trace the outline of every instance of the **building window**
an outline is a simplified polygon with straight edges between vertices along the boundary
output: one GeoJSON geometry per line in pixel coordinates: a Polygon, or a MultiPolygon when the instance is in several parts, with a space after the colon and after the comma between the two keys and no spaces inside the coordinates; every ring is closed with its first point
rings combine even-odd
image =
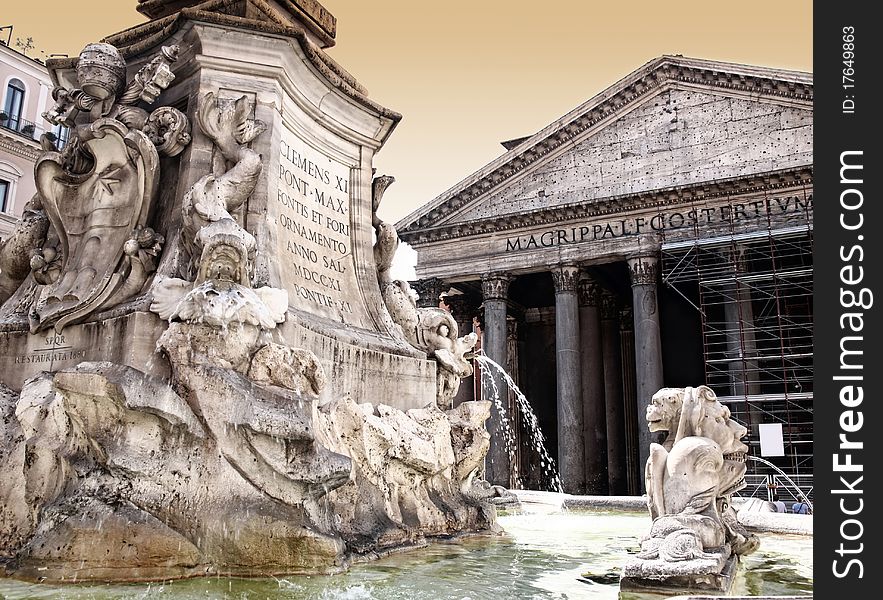
{"type": "Polygon", "coordinates": [[[63,149],[66,145],[69,139],[70,132],[70,128],[63,125],[57,125],[53,127],[52,132],[55,136],[55,142],[56,146],[59,150],[63,149]]]}
{"type": "Polygon", "coordinates": [[[14,204],[17,183],[23,175],[22,171],[10,163],[0,160],[0,212],[5,213],[12,213],[14,210],[14,204]]]}
{"type": "Polygon", "coordinates": [[[13,79],[8,82],[3,108],[3,112],[6,116],[6,122],[2,124],[13,130],[18,131],[24,107],[25,87],[21,81],[17,79],[13,79]]]}
{"type": "Polygon", "coordinates": [[[1,179],[0,180],[0,212],[7,212],[7,205],[11,199],[11,182],[1,179]]]}

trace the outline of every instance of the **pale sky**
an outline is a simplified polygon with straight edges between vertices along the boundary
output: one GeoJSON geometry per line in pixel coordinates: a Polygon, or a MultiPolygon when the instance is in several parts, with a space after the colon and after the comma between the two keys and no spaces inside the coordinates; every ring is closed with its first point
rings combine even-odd
{"type": "MultiPolygon", "coordinates": [[[[393,223],[470,175],[503,152],[500,141],[531,135],[655,57],[668,54],[803,71],[812,71],[812,2],[807,0],[741,0],[736,4],[695,0],[596,2],[569,0],[524,1],[520,0],[320,0],[337,19],[337,44],[327,52],[368,88],[371,99],[405,116],[375,160],[378,174],[394,175],[397,182],[386,191],[379,215],[393,223]]],[[[54,53],[77,54],[85,44],[146,20],[134,10],[137,0],[3,0],[0,25],[15,25],[12,39],[33,37],[35,48],[29,55],[42,58],[54,53]]]]}

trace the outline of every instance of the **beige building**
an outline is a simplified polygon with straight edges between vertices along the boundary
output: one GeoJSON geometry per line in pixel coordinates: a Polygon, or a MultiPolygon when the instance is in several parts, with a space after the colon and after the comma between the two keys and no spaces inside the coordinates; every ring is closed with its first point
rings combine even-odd
{"type": "MultiPolygon", "coordinates": [[[[397,223],[400,236],[418,252],[417,273],[427,302],[433,304],[443,292],[463,329],[480,317],[485,353],[509,369],[529,398],[557,459],[566,491],[597,493],[637,493],[651,438],[644,416],[652,394],[663,387],[708,384],[748,431],[749,452],[798,477],[812,477],[812,172],[813,87],[811,74],[670,56],[656,58],[532,136],[503,143],[507,152],[397,223]]],[[[496,483],[541,486],[544,475],[516,422],[519,440],[515,455],[509,455],[496,436],[489,455],[489,478],[496,483]]],[[[753,460],[748,469],[759,476],[773,471],[753,460]]],[[[490,428],[501,429],[501,416],[495,413],[490,428]]]]}
{"type": "Polygon", "coordinates": [[[5,238],[11,231],[24,206],[36,192],[33,176],[33,165],[40,151],[39,140],[43,133],[51,132],[57,136],[66,137],[66,132],[48,123],[41,115],[53,105],[51,94],[52,85],[48,71],[44,64],[21,53],[6,44],[0,40],[0,116],[0,239],[5,238]]]}

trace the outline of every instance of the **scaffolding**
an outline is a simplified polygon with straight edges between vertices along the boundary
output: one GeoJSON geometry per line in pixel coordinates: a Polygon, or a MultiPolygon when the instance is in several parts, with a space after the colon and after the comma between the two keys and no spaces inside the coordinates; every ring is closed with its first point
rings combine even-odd
{"type": "MultiPolygon", "coordinates": [[[[784,455],[764,457],[784,472],[807,483],[810,490],[813,464],[813,240],[811,207],[797,222],[777,223],[768,217],[762,226],[747,230],[743,223],[716,237],[701,238],[697,229],[693,238],[665,242],[662,247],[662,281],[698,310],[701,321],[705,381],[730,410],[733,418],[749,429],[745,441],[753,456],[762,456],[758,424],[781,424],[784,455]]],[[[758,475],[775,475],[773,468],[751,461],[748,472],[758,475]]]]}

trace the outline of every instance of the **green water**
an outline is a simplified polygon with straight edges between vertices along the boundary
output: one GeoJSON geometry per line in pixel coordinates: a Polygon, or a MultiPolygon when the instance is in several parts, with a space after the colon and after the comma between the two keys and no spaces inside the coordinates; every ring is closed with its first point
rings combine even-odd
{"type": "MultiPolygon", "coordinates": [[[[330,576],[303,576],[255,580],[216,578],[190,580],[159,584],[48,587],[0,579],[0,596],[3,600],[40,598],[112,600],[132,598],[182,600],[210,599],[425,600],[594,599],[616,600],[619,585],[583,583],[577,579],[586,571],[610,580],[649,529],[650,521],[645,513],[567,513],[502,515],[498,520],[507,533],[501,536],[484,536],[439,543],[352,567],[347,573],[330,576]]],[[[761,550],[745,560],[733,592],[749,595],[779,595],[804,593],[812,590],[812,539],[807,537],[763,534],[761,550]]]]}

